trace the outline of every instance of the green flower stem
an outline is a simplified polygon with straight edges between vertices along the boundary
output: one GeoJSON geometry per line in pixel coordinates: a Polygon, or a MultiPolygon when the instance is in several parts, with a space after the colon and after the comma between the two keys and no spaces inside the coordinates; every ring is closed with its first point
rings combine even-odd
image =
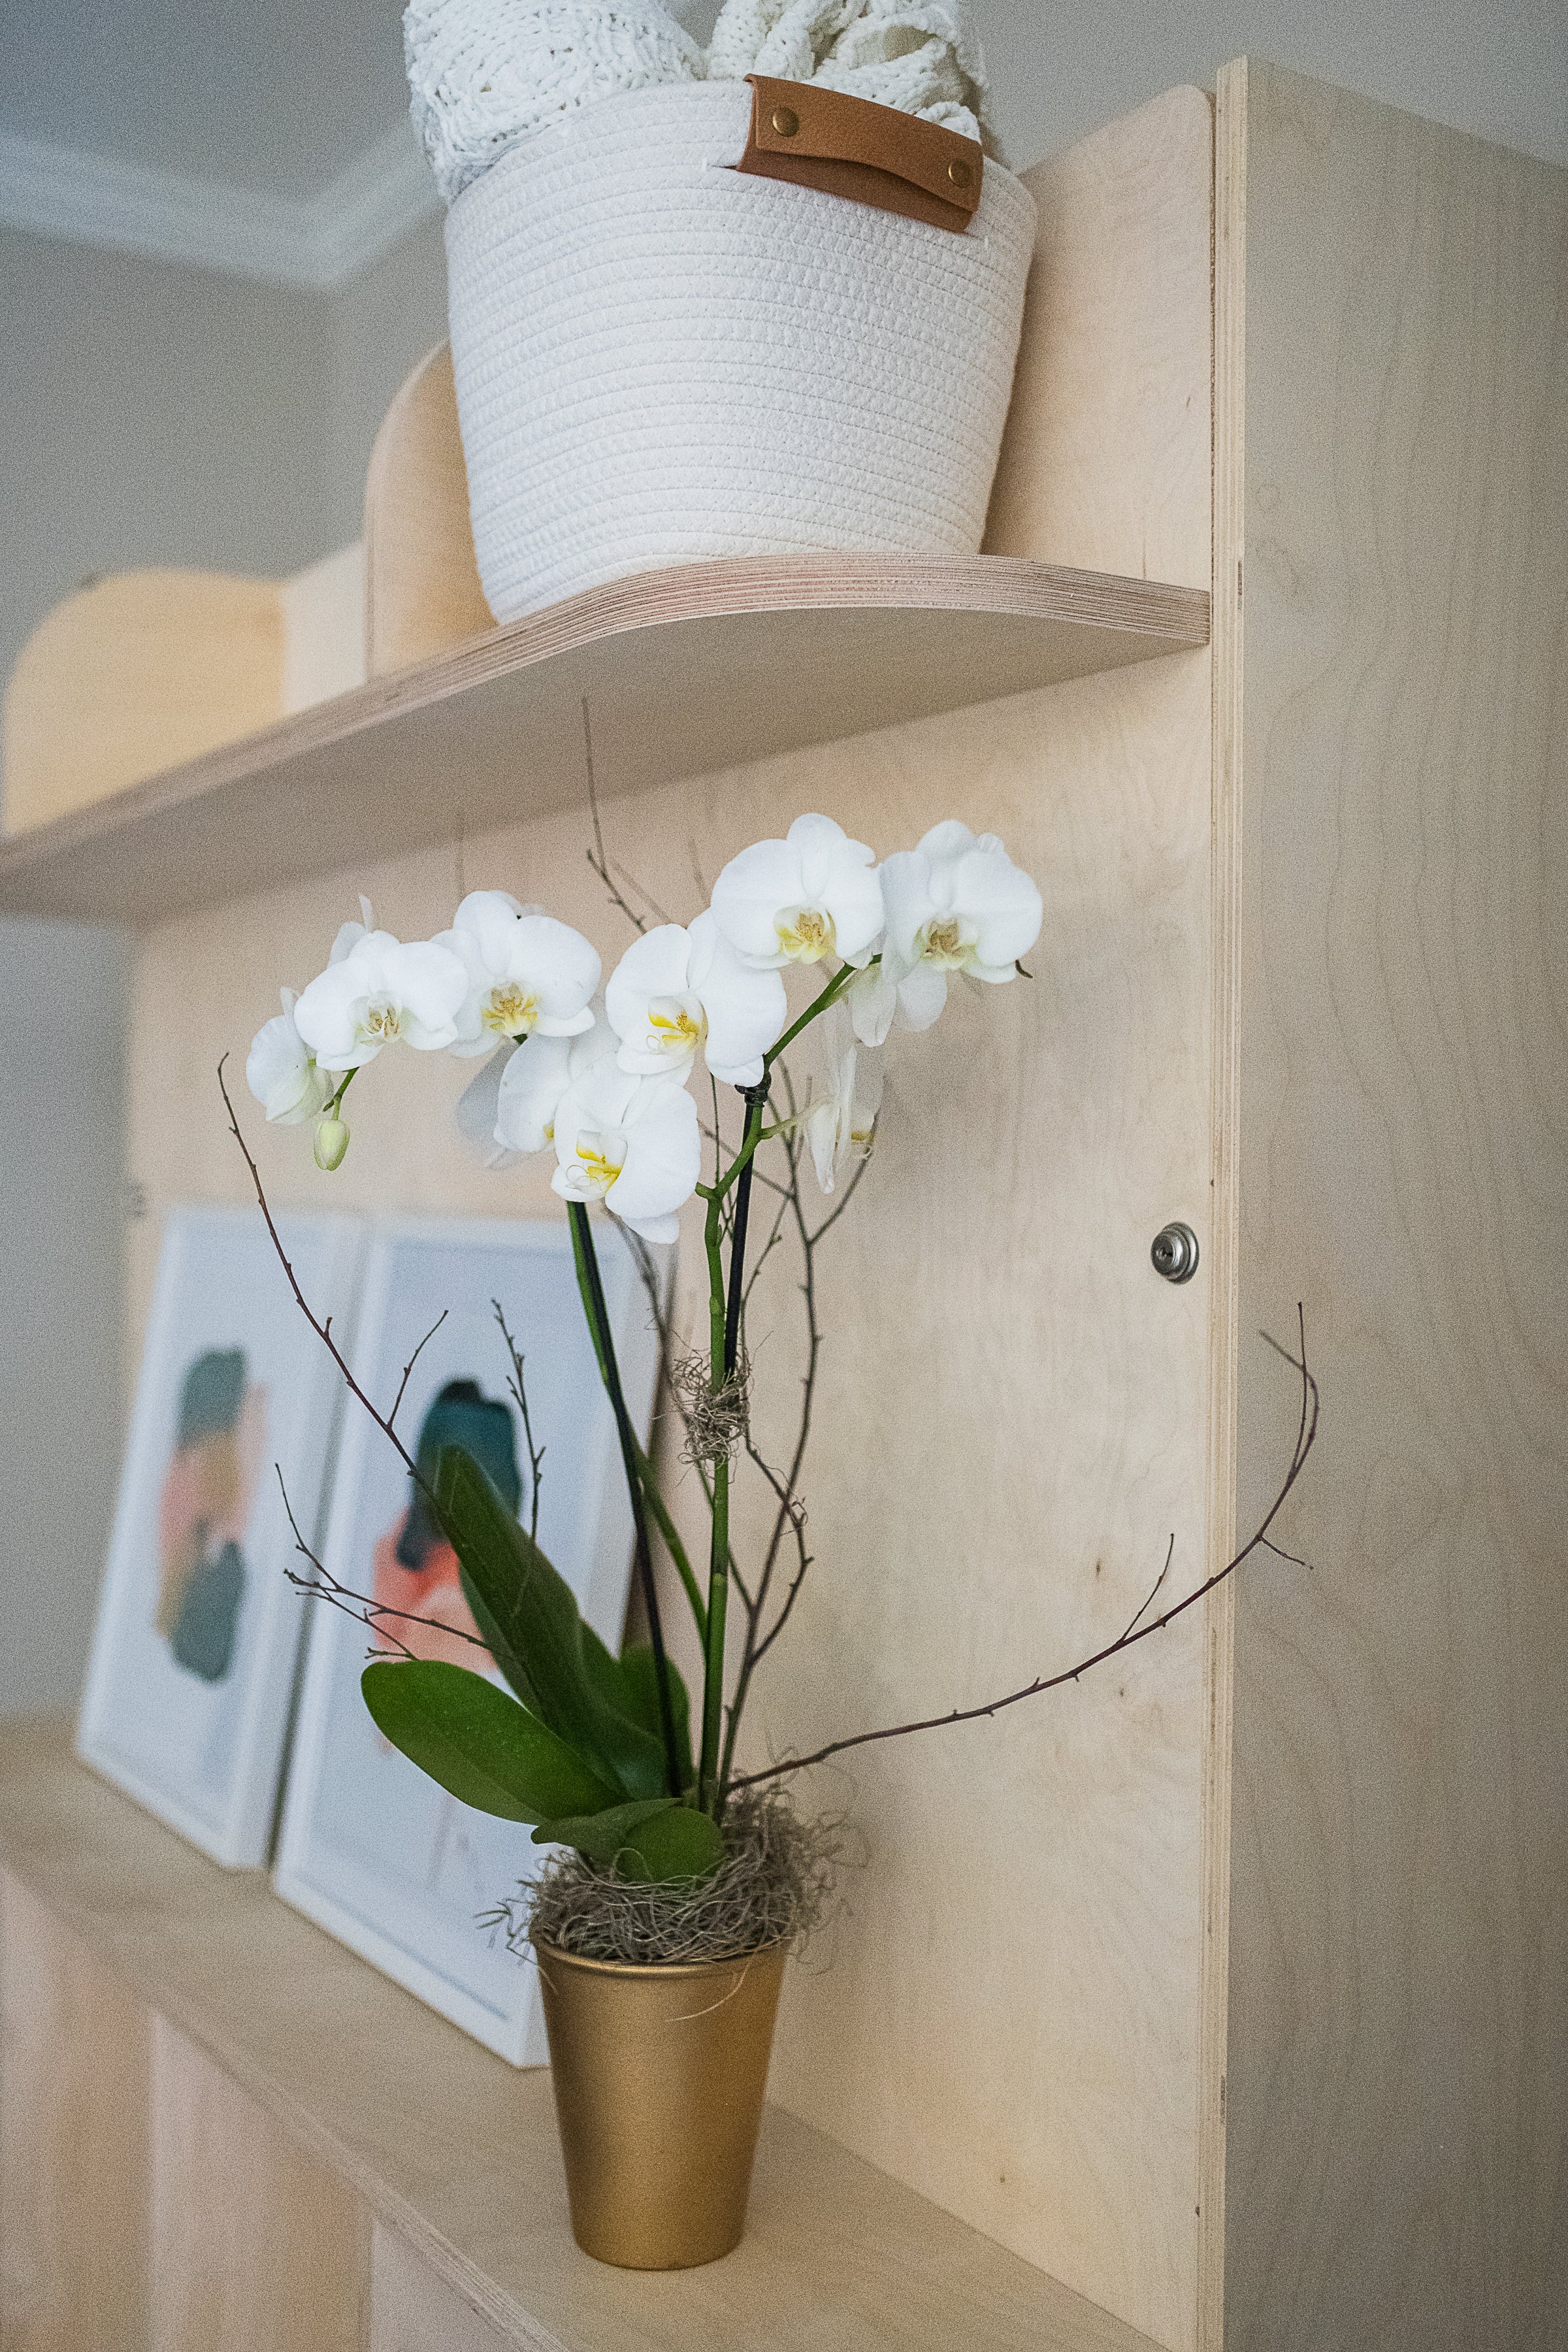
{"type": "Polygon", "coordinates": [[[669,1794],[679,1799],[682,1792],[679,1756],[660,1614],[654,1583],[640,1454],[625,1402],[586,1203],[574,1201],[568,1204],[577,1278],[600,1370],[616,1420],[633,1516],[637,1571],[648,1622],[669,1794]]]}
{"type": "MultiPolygon", "coordinates": [[[[699,1769],[699,1803],[707,1811],[715,1808],[722,1718],[725,1625],[729,1586],[729,1462],[722,1454],[714,1462],[711,1500],[711,1532],[705,1643],[702,1728],[699,1769]]],[[[723,1385],[726,1318],[726,1296],[721,1230],[721,1192],[717,1184],[708,1190],[704,1238],[710,1275],[710,1381],[714,1391],[723,1385]]]]}
{"type": "Polygon", "coordinates": [[[732,1380],[738,1366],[740,1325],[743,1300],[743,1269],[754,1155],[763,1131],[763,1113],[769,1089],[769,1078],[765,1072],[762,1084],[742,1090],[747,1108],[740,1175],[736,1189],[731,1227],[729,1279],[723,1348],[724,1381],[732,1380]]]}
{"type": "Polygon", "coordinates": [[[652,1464],[639,1447],[637,1454],[639,1472],[647,1504],[679,1574],[691,1607],[700,1641],[706,1642],[707,1612],[690,1560],[663,1498],[652,1464]]]}
{"type": "MultiPolygon", "coordinates": [[[[807,1025],[841,995],[857,974],[858,968],[845,963],[797,1019],[781,1036],[763,1056],[765,1076],[770,1072],[773,1064],[807,1025]]],[[[865,968],[868,969],[880,963],[880,954],[872,957],[865,968]]]]}

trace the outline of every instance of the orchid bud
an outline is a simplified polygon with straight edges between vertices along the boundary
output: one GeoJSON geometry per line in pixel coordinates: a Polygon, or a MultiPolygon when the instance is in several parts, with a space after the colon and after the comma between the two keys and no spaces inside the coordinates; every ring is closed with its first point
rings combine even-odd
{"type": "Polygon", "coordinates": [[[340,1166],[346,1153],[350,1139],[349,1127],[340,1118],[333,1117],[321,1120],[316,1129],[314,1141],[314,1156],[319,1168],[330,1173],[340,1166]]]}

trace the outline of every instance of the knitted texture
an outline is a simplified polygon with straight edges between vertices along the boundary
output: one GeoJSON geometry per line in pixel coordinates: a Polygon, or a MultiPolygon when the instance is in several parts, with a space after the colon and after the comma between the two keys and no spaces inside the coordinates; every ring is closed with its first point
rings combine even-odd
{"type": "Polygon", "coordinates": [[[749,74],[817,83],[931,120],[984,143],[988,152],[998,153],[987,115],[984,55],[968,29],[962,0],[724,0],[706,57],[710,80],[739,79],[749,74]]]}
{"type": "Polygon", "coordinates": [[[479,570],[491,610],[504,621],[615,577],[690,559],[847,550],[958,554],[978,550],[1010,392],[1036,216],[1032,198],[1002,166],[987,163],[976,221],[963,236],[810,189],[727,171],[745,149],[751,93],[742,84],[710,82],[625,92],[573,114],[511,151],[463,191],[447,216],[451,340],[479,570]]]}
{"type": "Polygon", "coordinates": [[[703,78],[702,50],[657,0],[411,0],[403,19],[412,117],[443,201],[447,204],[511,146],[572,110],[612,93],[703,78]]]}

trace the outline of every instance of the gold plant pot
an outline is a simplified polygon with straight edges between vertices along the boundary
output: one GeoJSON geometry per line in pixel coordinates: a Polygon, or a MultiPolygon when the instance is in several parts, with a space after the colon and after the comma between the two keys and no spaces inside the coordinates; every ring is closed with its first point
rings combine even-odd
{"type": "Polygon", "coordinates": [[[788,1946],[780,1944],[734,1962],[647,1966],[584,1960],[539,1942],[537,1952],[574,2234],[583,2250],[604,2263],[637,2269],[673,2269],[707,2263],[731,2251],[742,2235],[780,1985],[788,1946]]]}

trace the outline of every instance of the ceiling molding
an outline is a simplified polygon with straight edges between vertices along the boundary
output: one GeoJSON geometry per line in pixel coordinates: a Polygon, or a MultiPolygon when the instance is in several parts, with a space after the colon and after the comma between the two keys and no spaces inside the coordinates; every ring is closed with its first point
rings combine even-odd
{"type": "Polygon", "coordinates": [[[302,199],[248,190],[0,133],[0,224],[48,237],[133,253],[145,257],[316,292],[331,292],[368,269],[440,209],[436,191],[408,125],[397,124],[314,196],[302,199]]]}

